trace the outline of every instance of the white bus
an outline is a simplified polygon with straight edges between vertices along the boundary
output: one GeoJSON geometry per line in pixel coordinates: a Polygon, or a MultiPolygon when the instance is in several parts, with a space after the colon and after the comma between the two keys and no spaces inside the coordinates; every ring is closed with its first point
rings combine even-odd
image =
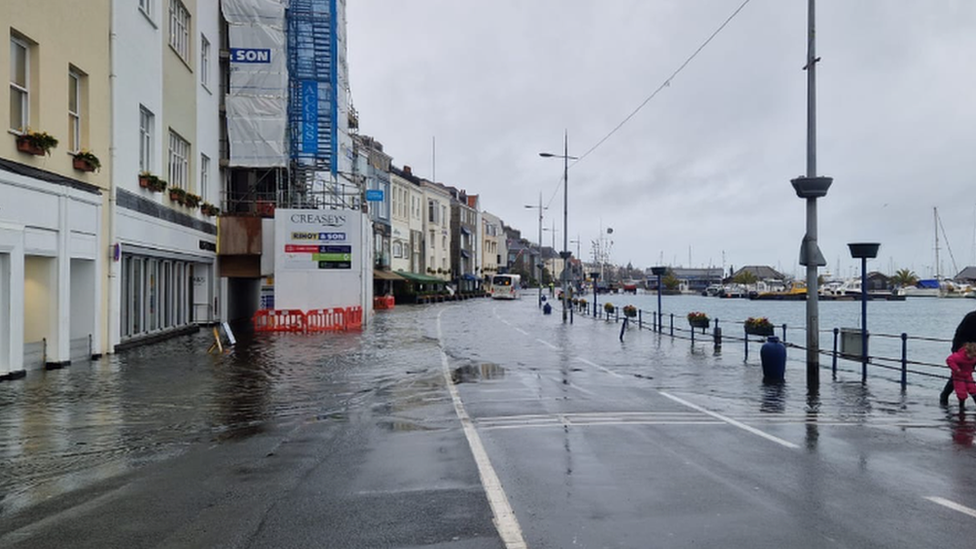
{"type": "Polygon", "coordinates": [[[520,275],[514,274],[500,274],[493,276],[492,281],[491,295],[493,299],[520,299],[521,293],[521,288],[520,275]]]}

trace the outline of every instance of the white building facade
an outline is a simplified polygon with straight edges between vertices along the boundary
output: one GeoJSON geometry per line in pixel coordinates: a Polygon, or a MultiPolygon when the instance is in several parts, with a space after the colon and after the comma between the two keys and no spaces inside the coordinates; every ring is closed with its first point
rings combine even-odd
{"type": "Polygon", "coordinates": [[[437,277],[447,281],[451,279],[451,194],[446,188],[422,179],[421,186],[423,193],[425,210],[423,214],[424,253],[424,274],[437,277]]]}
{"type": "Polygon", "coordinates": [[[220,304],[216,288],[216,218],[200,206],[219,203],[221,183],[219,169],[219,84],[218,80],[219,4],[209,0],[147,0],[138,2],[114,2],[112,15],[113,205],[109,234],[114,253],[109,276],[109,337],[112,348],[178,332],[198,324],[216,321],[220,304]],[[152,177],[167,182],[165,190],[152,190],[152,177]]]}

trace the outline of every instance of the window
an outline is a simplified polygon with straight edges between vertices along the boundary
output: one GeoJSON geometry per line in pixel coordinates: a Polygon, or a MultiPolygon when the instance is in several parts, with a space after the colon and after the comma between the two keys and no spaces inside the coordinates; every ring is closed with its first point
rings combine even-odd
{"type": "Polygon", "coordinates": [[[433,200],[428,200],[428,222],[435,224],[439,224],[439,220],[438,216],[439,210],[437,202],[433,200]]]}
{"type": "Polygon", "coordinates": [[[169,40],[170,45],[184,61],[189,62],[189,56],[190,46],[189,42],[190,30],[190,14],[186,8],[180,0],[170,0],[170,17],[169,40]]]}
{"type": "Polygon", "coordinates": [[[206,154],[201,154],[200,161],[201,167],[199,183],[199,192],[201,196],[206,201],[208,194],[210,162],[210,158],[206,154]]]}
{"type": "Polygon", "coordinates": [[[154,115],[144,107],[140,106],[140,172],[151,172],[153,167],[152,162],[152,158],[154,126],[154,115]]]}
{"type": "Polygon", "coordinates": [[[139,0],[139,9],[152,21],[152,10],[153,12],[152,0],[139,0]]]}
{"type": "Polygon", "coordinates": [[[442,249],[445,250],[447,249],[447,238],[446,236],[442,236],[442,249]]]}
{"type": "Polygon", "coordinates": [[[402,247],[402,243],[398,241],[394,243],[393,248],[393,254],[395,258],[401,258],[403,252],[402,247]]]}
{"type": "Polygon", "coordinates": [[[30,48],[26,43],[14,38],[10,38],[10,128],[17,131],[25,130],[29,125],[29,93],[29,78],[30,48]]]}
{"type": "Polygon", "coordinates": [[[200,71],[201,84],[202,84],[204,88],[209,88],[209,84],[210,64],[209,60],[210,54],[210,43],[206,36],[201,34],[201,48],[200,71]]]}
{"type": "Polygon", "coordinates": [[[68,152],[76,152],[80,150],[81,134],[81,75],[73,70],[69,71],[68,88],[68,152]]]}
{"type": "Polygon", "coordinates": [[[188,164],[190,144],[176,133],[171,130],[169,134],[169,174],[168,172],[169,186],[171,187],[189,190],[188,186],[189,166],[188,164]]]}

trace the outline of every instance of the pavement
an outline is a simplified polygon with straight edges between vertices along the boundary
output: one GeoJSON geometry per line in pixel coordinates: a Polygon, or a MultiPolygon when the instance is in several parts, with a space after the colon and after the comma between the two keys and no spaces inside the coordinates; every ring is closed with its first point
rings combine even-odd
{"type": "Polygon", "coordinates": [[[976,533],[975,412],[940,408],[932,390],[877,380],[862,386],[858,371],[842,372],[836,381],[825,368],[818,395],[806,394],[804,365],[790,361],[784,386],[764,386],[756,352],[745,362],[738,346],[715,351],[710,340],[686,341],[631,328],[620,342],[620,324],[576,316],[572,326],[540,313],[533,298],[513,302],[482,300],[399,308],[379,314],[363,333],[240,335],[238,346],[226,356],[208,356],[206,334],[183,337],[63,370],[33,374],[0,388],[0,547],[394,547],[398,548],[741,547],[970,547],[976,533]]]}

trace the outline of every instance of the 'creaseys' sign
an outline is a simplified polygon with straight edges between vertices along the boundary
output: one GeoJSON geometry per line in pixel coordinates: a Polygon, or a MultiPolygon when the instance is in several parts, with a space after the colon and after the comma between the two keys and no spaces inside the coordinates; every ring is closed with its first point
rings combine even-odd
{"type": "Polygon", "coordinates": [[[297,224],[318,224],[323,226],[338,227],[345,226],[347,220],[345,215],[339,214],[327,214],[305,213],[295,213],[290,216],[291,222],[297,224]]]}

